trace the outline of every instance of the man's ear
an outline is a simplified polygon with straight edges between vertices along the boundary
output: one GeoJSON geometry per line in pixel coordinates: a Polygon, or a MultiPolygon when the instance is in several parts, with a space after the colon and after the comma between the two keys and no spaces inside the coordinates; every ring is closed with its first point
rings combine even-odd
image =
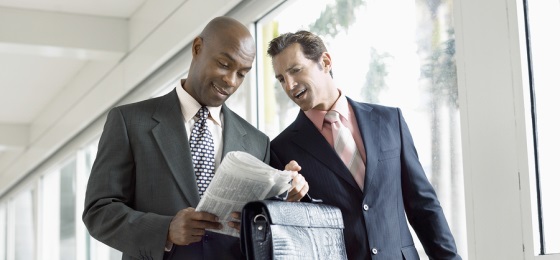
{"type": "Polygon", "coordinates": [[[332,61],[329,53],[324,51],[321,57],[321,65],[323,70],[327,72],[329,72],[331,69],[332,65],[332,61]]]}
{"type": "Polygon", "coordinates": [[[197,56],[201,52],[203,41],[203,39],[199,36],[194,39],[192,47],[192,53],[193,57],[197,56]]]}

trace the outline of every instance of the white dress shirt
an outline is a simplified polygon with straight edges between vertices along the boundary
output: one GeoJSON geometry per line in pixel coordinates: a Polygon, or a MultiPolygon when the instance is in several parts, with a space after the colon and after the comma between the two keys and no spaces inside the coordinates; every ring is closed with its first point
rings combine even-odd
{"type": "MultiPolygon", "coordinates": [[[[209,130],[211,132],[214,144],[215,169],[217,169],[221,161],[223,149],[222,135],[223,115],[221,112],[221,106],[215,107],[207,106],[210,114],[207,121],[209,130]]],[[[182,88],[181,84],[176,85],[176,91],[178,95],[184,120],[187,136],[190,142],[191,133],[195,123],[198,118],[196,115],[198,111],[202,106],[188,93],[182,88]]]]}

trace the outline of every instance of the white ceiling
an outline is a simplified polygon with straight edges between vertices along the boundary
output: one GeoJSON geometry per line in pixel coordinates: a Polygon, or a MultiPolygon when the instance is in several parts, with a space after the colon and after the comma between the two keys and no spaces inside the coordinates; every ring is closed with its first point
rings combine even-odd
{"type": "Polygon", "coordinates": [[[237,5],[241,0],[69,0],[0,0],[0,195],[52,154],[117,102],[154,70],[191,41],[207,22],[215,16],[223,15],[237,5]]]}
{"type": "Polygon", "coordinates": [[[68,13],[72,14],[85,15],[102,16],[122,18],[129,18],[140,6],[145,0],[0,0],[0,6],[5,7],[27,9],[42,11],[68,13]]]}
{"type": "MultiPolygon", "coordinates": [[[[64,87],[85,64],[88,60],[75,55],[59,55],[43,51],[47,46],[27,37],[23,37],[17,22],[18,18],[1,19],[0,31],[4,32],[9,31],[8,35],[0,37],[0,94],[0,124],[31,124],[41,111],[64,87]]],[[[7,0],[0,0],[0,14],[8,15],[16,12],[27,18],[44,14],[52,14],[56,15],[60,13],[84,16],[96,16],[120,18],[129,18],[145,0],[7,0]],[[25,12],[31,10],[35,12],[25,12]]],[[[41,34],[41,24],[31,22],[30,27],[38,28],[34,34],[41,34]]],[[[65,33],[64,37],[69,37],[63,41],[69,42],[73,41],[72,36],[65,33]]],[[[52,48],[65,48],[62,44],[58,46],[48,45],[52,48]]]]}

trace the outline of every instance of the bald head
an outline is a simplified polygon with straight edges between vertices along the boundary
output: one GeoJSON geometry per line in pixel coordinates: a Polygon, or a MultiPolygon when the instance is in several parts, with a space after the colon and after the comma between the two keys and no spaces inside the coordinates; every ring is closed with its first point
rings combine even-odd
{"type": "Polygon", "coordinates": [[[252,38],[251,34],[247,28],[243,24],[236,20],[229,17],[221,16],[213,19],[208,23],[199,36],[204,39],[221,40],[231,40],[230,37],[239,39],[252,38]],[[218,39],[212,39],[216,37],[218,39]]]}

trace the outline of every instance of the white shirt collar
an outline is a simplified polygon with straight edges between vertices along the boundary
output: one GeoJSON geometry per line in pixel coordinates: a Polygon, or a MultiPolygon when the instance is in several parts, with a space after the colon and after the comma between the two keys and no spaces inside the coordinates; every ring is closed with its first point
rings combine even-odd
{"type": "MultiPolygon", "coordinates": [[[[179,82],[176,87],[176,91],[180,102],[181,108],[182,113],[185,121],[186,122],[194,118],[198,111],[202,106],[187,92],[183,88],[179,82]]],[[[210,114],[211,120],[217,124],[217,125],[221,126],[220,114],[222,106],[214,107],[207,106],[210,114]]]]}

